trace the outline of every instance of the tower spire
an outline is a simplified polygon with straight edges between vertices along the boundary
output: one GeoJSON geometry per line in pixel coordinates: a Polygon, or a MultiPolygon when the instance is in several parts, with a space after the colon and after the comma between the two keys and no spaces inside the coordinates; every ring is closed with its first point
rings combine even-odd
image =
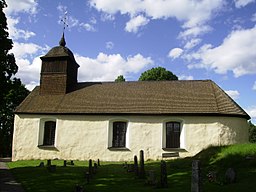
{"type": "Polygon", "coordinates": [[[67,20],[67,10],[64,14],[64,18],[62,19],[61,20],[62,24],[63,22],[63,31],[61,39],[59,42],[59,45],[65,47],[66,43],[65,39],[64,34],[66,27],[68,27],[67,20]]]}
{"type": "Polygon", "coordinates": [[[64,31],[62,35],[62,36],[59,42],[59,45],[65,47],[66,43],[64,35],[64,31]]]}

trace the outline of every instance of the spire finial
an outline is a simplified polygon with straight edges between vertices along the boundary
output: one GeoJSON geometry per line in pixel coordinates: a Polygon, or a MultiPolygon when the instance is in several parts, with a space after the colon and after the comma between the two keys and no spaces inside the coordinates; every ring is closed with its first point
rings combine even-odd
{"type": "Polygon", "coordinates": [[[65,41],[64,32],[63,33],[61,39],[59,42],[59,45],[65,47],[66,43],[65,41]]]}
{"type": "Polygon", "coordinates": [[[62,24],[63,22],[63,32],[61,40],[59,41],[59,45],[65,47],[66,43],[65,41],[64,34],[66,27],[68,27],[67,20],[67,10],[64,14],[64,18],[62,19],[61,20],[62,24]]]}

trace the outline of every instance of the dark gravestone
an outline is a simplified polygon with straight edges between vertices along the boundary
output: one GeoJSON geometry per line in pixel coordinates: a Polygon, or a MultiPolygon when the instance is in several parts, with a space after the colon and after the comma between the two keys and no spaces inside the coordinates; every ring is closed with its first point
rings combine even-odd
{"type": "Polygon", "coordinates": [[[68,161],[64,160],[63,165],[65,168],[67,166],[67,162],[68,161]]]}
{"type": "Polygon", "coordinates": [[[139,174],[139,178],[144,179],[145,178],[145,174],[144,159],[144,153],[142,149],[140,152],[140,163],[139,174]]]}
{"type": "Polygon", "coordinates": [[[44,162],[40,162],[39,166],[37,167],[44,167],[44,162]]]}
{"type": "Polygon", "coordinates": [[[98,158],[97,162],[99,168],[100,165],[100,160],[98,158]]]}
{"type": "Polygon", "coordinates": [[[72,159],[70,163],[72,165],[74,165],[74,163],[72,159]]]}
{"type": "Polygon", "coordinates": [[[89,163],[89,175],[92,176],[93,172],[92,161],[90,158],[89,163]]]}
{"type": "Polygon", "coordinates": [[[225,174],[225,182],[228,184],[235,183],[236,181],[236,176],[237,178],[235,170],[232,168],[228,168],[225,174]]]}
{"type": "Polygon", "coordinates": [[[194,160],[192,163],[192,170],[191,187],[191,192],[202,192],[202,186],[201,169],[201,165],[199,160],[194,160]]]}
{"type": "Polygon", "coordinates": [[[47,166],[51,166],[51,160],[47,160],[47,166]]]}
{"type": "Polygon", "coordinates": [[[138,160],[136,154],[134,157],[134,168],[135,176],[138,176],[139,174],[138,160]]]}
{"type": "Polygon", "coordinates": [[[166,162],[162,160],[161,163],[161,169],[160,182],[161,188],[167,188],[168,187],[167,180],[167,169],[166,162]]]}
{"type": "Polygon", "coordinates": [[[94,162],[93,173],[96,174],[98,166],[96,162],[95,164],[94,162]]]}

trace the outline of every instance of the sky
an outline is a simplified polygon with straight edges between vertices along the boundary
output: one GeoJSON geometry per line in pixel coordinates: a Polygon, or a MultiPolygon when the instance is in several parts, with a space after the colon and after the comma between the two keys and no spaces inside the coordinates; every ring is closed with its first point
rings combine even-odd
{"type": "Polygon", "coordinates": [[[73,52],[76,60],[80,66],[78,73],[78,82],[93,81],[114,81],[118,75],[123,75],[127,81],[137,81],[141,73],[154,67],[163,67],[177,75],[180,80],[202,80],[211,79],[217,84],[231,97],[251,116],[252,122],[256,124],[256,0],[125,0],[11,0],[6,0],[8,7],[4,9],[7,19],[9,36],[13,41],[13,49],[9,52],[14,53],[19,70],[15,77],[19,77],[30,91],[39,84],[41,64],[40,57],[44,55],[53,47],[58,45],[63,32],[65,33],[66,46],[73,52]]]}

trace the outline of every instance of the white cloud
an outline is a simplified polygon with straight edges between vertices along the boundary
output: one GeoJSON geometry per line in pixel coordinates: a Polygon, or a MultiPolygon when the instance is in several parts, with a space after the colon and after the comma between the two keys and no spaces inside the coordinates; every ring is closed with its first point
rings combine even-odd
{"type": "Polygon", "coordinates": [[[133,18],[128,22],[126,24],[125,29],[128,33],[129,32],[137,33],[138,29],[143,26],[147,24],[149,21],[150,20],[141,15],[139,15],[133,18]]]}
{"type": "Polygon", "coordinates": [[[194,77],[190,75],[179,75],[178,78],[180,80],[194,80],[194,77]]]}
{"type": "Polygon", "coordinates": [[[193,48],[199,44],[202,40],[203,39],[196,38],[194,39],[189,40],[191,41],[186,42],[185,46],[183,47],[188,50],[193,48]]]}
{"type": "Polygon", "coordinates": [[[225,91],[231,98],[235,100],[239,98],[240,94],[237,90],[228,90],[226,91],[225,91]]]}
{"type": "Polygon", "coordinates": [[[8,6],[5,11],[6,14],[9,15],[13,13],[15,14],[19,12],[25,12],[31,14],[36,14],[37,12],[38,5],[37,0],[17,0],[19,1],[11,0],[6,0],[6,2],[8,6]]]}
{"type": "Polygon", "coordinates": [[[41,66],[41,60],[39,56],[37,55],[40,55],[45,54],[46,50],[50,50],[48,46],[42,47],[36,44],[30,43],[22,43],[14,42],[12,50],[10,52],[14,53],[16,61],[16,65],[17,64],[19,68],[17,73],[15,76],[21,79],[21,80],[26,86],[29,90],[33,89],[35,85],[38,85],[40,77],[39,78],[41,66]],[[31,58],[35,58],[32,60],[31,62],[31,58]]]}
{"type": "MultiPolygon", "coordinates": [[[[200,32],[204,32],[209,31],[209,27],[204,26],[207,21],[212,18],[215,12],[221,9],[225,5],[225,1],[221,0],[202,0],[198,1],[184,0],[175,1],[157,0],[159,1],[151,0],[131,0],[127,1],[113,0],[90,0],[90,5],[99,11],[109,14],[114,15],[119,12],[119,13],[124,15],[126,14],[130,16],[130,18],[134,18],[138,15],[145,14],[146,19],[160,19],[175,18],[179,21],[184,23],[183,27],[186,31],[180,36],[185,37],[186,34],[200,35],[200,32]],[[199,30],[201,26],[205,30],[199,30]]],[[[134,32],[133,30],[129,30],[127,31],[134,32]]]]}
{"type": "Polygon", "coordinates": [[[240,8],[245,6],[249,4],[250,3],[252,3],[256,1],[254,0],[234,0],[236,8],[240,8]]]}
{"type": "Polygon", "coordinates": [[[16,60],[17,66],[18,64],[19,69],[16,75],[15,76],[21,79],[22,83],[24,83],[29,90],[32,90],[34,87],[35,86],[39,84],[40,77],[41,61],[40,57],[36,57],[31,63],[28,59],[17,58],[16,60]]]}
{"type": "Polygon", "coordinates": [[[179,57],[183,52],[184,51],[180,48],[174,48],[170,50],[168,54],[168,57],[175,59],[179,57]]]}
{"type": "Polygon", "coordinates": [[[110,41],[106,42],[106,48],[109,49],[113,49],[114,45],[114,43],[110,41]]]}
{"type": "Polygon", "coordinates": [[[255,124],[256,122],[256,106],[251,106],[253,107],[250,107],[244,110],[250,115],[251,118],[255,120],[255,124]]]}
{"type": "Polygon", "coordinates": [[[252,89],[256,91],[256,81],[255,81],[252,89]]]}
{"type": "Polygon", "coordinates": [[[184,31],[180,33],[178,37],[181,38],[186,39],[191,37],[194,38],[198,36],[206,33],[212,30],[212,28],[211,27],[206,25],[202,26],[198,25],[200,26],[195,26],[188,28],[184,31]]]}
{"type": "Polygon", "coordinates": [[[213,47],[210,44],[202,46],[197,52],[191,53],[184,56],[188,61],[192,61],[196,64],[191,64],[187,67],[192,68],[205,68],[214,70],[217,74],[226,74],[228,70],[233,72],[235,77],[237,77],[248,74],[256,74],[256,26],[250,29],[244,29],[233,31],[226,37],[221,45],[217,47],[213,47]]]}
{"type": "Polygon", "coordinates": [[[14,42],[13,47],[11,51],[15,56],[15,58],[26,58],[30,56],[31,57],[35,54],[39,53],[43,53],[48,50],[49,50],[49,48],[48,46],[44,47],[42,47],[36,44],[32,43],[22,43],[14,42]]]}
{"type": "Polygon", "coordinates": [[[86,31],[95,32],[96,30],[94,26],[88,23],[80,23],[79,25],[85,29],[86,31]]]}
{"type": "Polygon", "coordinates": [[[80,66],[79,71],[79,81],[113,81],[117,76],[121,74],[125,76],[127,76],[127,74],[133,73],[137,73],[139,72],[146,67],[146,66],[151,65],[154,63],[150,57],[144,57],[140,54],[135,55],[124,58],[119,54],[115,54],[109,55],[103,53],[99,53],[97,57],[98,58],[94,58],[84,57],[79,55],[75,55],[75,57],[80,66]]]}
{"type": "Polygon", "coordinates": [[[15,18],[11,16],[7,16],[8,30],[10,38],[14,40],[20,39],[24,39],[26,40],[36,35],[34,32],[21,29],[20,29],[15,26],[19,23],[20,19],[17,17],[15,18]]]}

